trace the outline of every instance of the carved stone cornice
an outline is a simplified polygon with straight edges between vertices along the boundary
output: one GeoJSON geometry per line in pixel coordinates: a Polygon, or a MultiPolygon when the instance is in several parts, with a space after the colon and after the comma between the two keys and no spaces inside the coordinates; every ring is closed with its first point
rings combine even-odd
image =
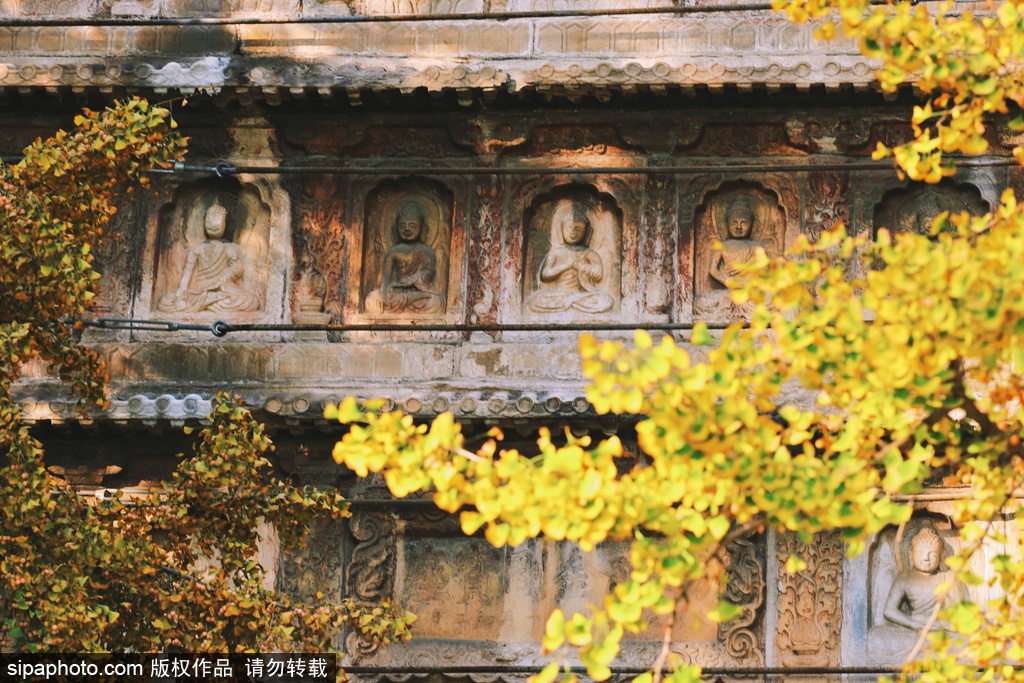
{"type": "MultiPolygon", "coordinates": [[[[170,89],[303,89],[346,90],[411,89],[506,89],[513,92],[535,87],[608,87],[724,85],[866,86],[874,81],[875,64],[861,56],[855,44],[845,39],[822,45],[813,40],[814,24],[792,25],[784,17],[761,11],[710,14],[615,16],[459,21],[417,21],[390,23],[256,24],[185,26],[0,26],[0,87],[116,87],[170,89]]],[[[175,0],[114,3],[114,19],[122,5],[124,19],[226,16],[194,9],[196,4],[175,0]]],[[[266,16],[340,16],[364,10],[344,3],[319,2],[315,11],[279,0],[225,3],[267,7],[266,16]]],[[[13,19],[112,18],[80,1],[71,12],[30,14],[9,10],[0,15],[13,19]]],[[[243,9],[227,16],[244,19],[262,16],[260,10],[243,9]]],[[[544,4],[536,0],[519,8],[531,10],[544,4]]],[[[384,13],[386,3],[378,3],[371,13],[384,13]]]]}

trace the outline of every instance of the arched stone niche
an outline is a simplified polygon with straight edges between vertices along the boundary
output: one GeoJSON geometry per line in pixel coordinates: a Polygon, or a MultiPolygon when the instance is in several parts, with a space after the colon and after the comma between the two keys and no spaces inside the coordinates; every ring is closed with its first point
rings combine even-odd
{"type": "MultiPolygon", "coordinates": [[[[641,321],[642,270],[646,267],[640,252],[640,222],[643,210],[643,178],[633,175],[602,174],[571,176],[539,173],[535,175],[516,177],[505,181],[502,212],[506,218],[501,241],[501,287],[497,292],[499,321],[503,323],[590,323],[607,322],[628,323],[641,321]],[[567,218],[585,218],[585,235],[571,238],[576,244],[567,245],[561,223],[567,218]],[[580,277],[580,269],[592,273],[580,277]],[[609,309],[607,296],[613,300],[609,309]],[[561,267],[569,262],[568,271],[561,267]]],[[[549,333],[504,333],[502,338],[550,339],[549,333]]]]}
{"type": "Polygon", "coordinates": [[[622,214],[611,195],[597,192],[592,186],[562,187],[538,197],[524,213],[523,220],[525,239],[521,312],[524,317],[582,319],[604,318],[617,314],[621,305],[622,214]]]}
{"type": "MultiPolygon", "coordinates": [[[[845,563],[843,585],[843,664],[848,665],[893,665],[901,663],[912,649],[935,606],[935,588],[944,581],[956,581],[944,560],[960,550],[959,530],[951,521],[952,506],[947,503],[933,504],[926,509],[918,510],[900,532],[898,526],[890,525],[868,540],[866,552],[845,563]]],[[[958,583],[948,599],[954,602],[962,598],[983,601],[995,596],[988,587],[968,587],[958,583]]],[[[984,578],[987,571],[987,558],[1004,551],[1001,547],[985,545],[972,560],[970,568],[984,578]]]]}
{"type": "Polygon", "coordinates": [[[777,193],[758,183],[746,181],[726,182],[707,194],[695,213],[695,254],[693,315],[695,320],[710,322],[725,322],[748,318],[753,308],[748,305],[740,306],[733,303],[727,282],[741,279],[736,269],[737,265],[753,258],[759,247],[771,257],[780,256],[784,250],[786,227],[786,213],[777,193]],[[714,249],[715,241],[721,242],[722,250],[714,249]]]}
{"type": "Polygon", "coordinates": [[[352,304],[361,318],[405,320],[448,319],[457,309],[459,286],[451,281],[461,266],[453,267],[452,250],[454,199],[452,191],[436,181],[412,178],[382,181],[368,193],[365,204],[360,249],[362,267],[358,269],[359,279],[354,288],[357,300],[352,304]]]}
{"type": "Polygon", "coordinates": [[[930,233],[933,220],[944,211],[954,215],[965,211],[974,216],[982,216],[990,210],[989,205],[982,197],[981,191],[974,185],[967,183],[956,184],[946,181],[934,185],[915,183],[903,188],[897,188],[886,193],[875,207],[873,219],[873,227],[875,235],[881,227],[895,233],[914,233],[926,235],[930,233]]]}
{"type": "Polygon", "coordinates": [[[286,194],[274,182],[258,179],[251,181],[244,178],[187,183],[174,190],[171,201],[152,214],[144,264],[144,273],[153,273],[150,286],[142,286],[138,307],[152,317],[205,322],[219,319],[250,322],[279,320],[281,316],[288,263],[289,202],[286,194]]]}

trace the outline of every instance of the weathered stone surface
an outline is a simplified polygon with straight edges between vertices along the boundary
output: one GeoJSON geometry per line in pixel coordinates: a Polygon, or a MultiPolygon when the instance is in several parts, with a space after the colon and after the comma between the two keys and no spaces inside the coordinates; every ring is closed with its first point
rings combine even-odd
{"type": "MultiPolygon", "coordinates": [[[[234,180],[160,178],[157,195],[145,192],[121,208],[96,261],[102,276],[96,315],[164,319],[183,323],[362,324],[399,323],[409,331],[238,332],[218,341],[207,331],[88,331],[85,339],[106,354],[119,401],[195,396],[208,401],[219,388],[240,391],[257,407],[270,403],[289,418],[316,420],[322,403],[352,394],[362,399],[384,397],[424,418],[451,407],[468,419],[588,418],[575,331],[539,332],[498,331],[505,324],[605,325],[740,319],[725,290],[732,253],[712,250],[712,242],[727,237],[730,216],[750,222],[749,234],[725,241],[781,254],[802,231],[813,237],[840,219],[856,233],[919,216],[926,205],[981,213],[997,200],[1000,183],[1020,177],[997,169],[969,169],[953,183],[926,190],[899,180],[892,171],[785,171],[798,152],[802,163],[830,160],[843,148],[853,160],[868,156],[872,141],[899,134],[890,112],[878,107],[851,124],[848,111],[779,112],[736,110],[732,129],[721,125],[721,113],[707,108],[676,115],[595,110],[543,112],[510,119],[507,113],[338,115],[290,113],[269,121],[257,112],[212,121],[183,119],[182,128],[199,150],[222,152],[234,163],[325,165],[398,157],[410,164],[503,164],[536,171],[525,175],[439,174],[435,177],[254,174],[234,180]],[[417,243],[432,255],[433,269],[413,289],[423,300],[377,314],[367,312],[367,300],[383,287],[383,266],[398,244],[394,224],[410,204],[424,217],[417,243]],[[779,170],[741,173],[640,172],[670,164],[703,165],[777,159],[779,170]],[[550,176],[543,169],[563,165],[607,165],[639,171],[550,176]],[[499,325],[490,332],[416,331],[417,326],[440,323],[499,325]],[[566,218],[582,217],[582,235],[566,237],[566,218]],[[224,219],[224,235],[211,237],[206,226],[224,219]],[[201,251],[213,250],[201,269],[201,251]]],[[[28,369],[18,391],[34,402],[33,419],[77,419],[41,366],[28,369]]],[[[164,411],[129,411],[116,403],[101,419],[185,419],[164,411]]],[[[23,141],[38,131],[38,123],[14,116],[3,126],[23,141]]],[[[786,386],[782,398],[810,406],[815,396],[796,386],[786,386]]],[[[398,303],[412,291],[403,285],[388,295],[398,303]]],[[[629,339],[626,331],[598,336],[629,339]]]]}
{"type": "MultiPolygon", "coordinates": [[[[875,65],[861,57],[852,41],[840,40],[822,46],[813,39],[814,24],[794,26],[783,17],[764,11],[554,18],[373,23],[260,24],[256,18],[324,17],[552,10],[549,0],[516,0],[510,3],[475,0],[234,0],[230,2],[178,0],[119,0],[107,6],[84,0],[67,3],[12,1],[0,8],[0,17],[18,19],[71,17],[122,20],[124,25],[71,27],[53,26],[0,27],[0,86],[115,86],[169,88],[326,88],[330,89],[491,88],[512,90],[555,85],[586,89],[681,84],[871,84],[875,65]],[[228,17],[251,23],[204,26],[132,26],[138,19],[228,17]]],[[[637,6],[666,7],[666,2],[638,2],[637,6]]],[[[581,2],[578,9],[601,9],[590,2],[581,2]]]]}

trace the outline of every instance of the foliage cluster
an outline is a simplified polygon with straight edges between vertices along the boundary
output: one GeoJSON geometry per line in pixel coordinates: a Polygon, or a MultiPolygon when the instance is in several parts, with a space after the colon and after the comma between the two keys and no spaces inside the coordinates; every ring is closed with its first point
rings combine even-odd
{"type": "MultiPolygon", "coordinates": [[[[975,5],[981,12],[951,0],[929,3],[903,1],[878,3],[873,0],[771,0],[776,11],[784,10],[792,21],[802,23],[811,18],[825,19],[817,35],[828,39],[837,36],[837,22],[846,35],[859,41],[862,54],[881,61],[877,77],[883,90],[892,92],[908,81],[928,99],[923,105],[914,107],[912,118],[914,138],[891,149],[880,143],[875,152],[876,159],[891,155],[912,179],[935,182],[956,172],[955,155],[978,155],[990,149],[986,131],[991,115],[1018,112],[1011,122],[1012,129],[1024,132],[1024,118],[1018,114],[1024,103],[1024,86],[1019,71],[1024,45],[1024,1],[1003,0],[993,12],[994,1],[975,5]]],[[[1018,146],[1012,151],[1017,160],[1024,164],[1024,147],[1018,146]]]]}
{"type": "Polygon", "coordinates": [[[95,353],[79,345],[63,319],[81,314],[96,292],[91,250],[114,211],[115,190],[132,180],[146,185],[145,170],[181,159],[186,141],[174,134],[169,111],[136,98],[101,112],[88,112],[76,118],[76,130],[32,143],[18,165],[0,168],[0,254],[0,516],[0,647],[52,651],[177,651],[194,652],[323,650],[344,623],[380,643],[408,639],[412,616],[387,603],[370,609],[350,602],[336,604],[322,597],[317,604],[294,604],[263,586],[266,571],[258,560],[259,531],[272,524],[285,547],[300,542],[312,517],[348,515],[347,506],[337,494],[295,489],[265,476],[271,444],[260,425],[235,400],[221,394],[193,452],[161,488],[131,499],[119,495],[89,506],[74,491],[60,487],[46,469],[41,445],[31,435],[10,392],[24,364],[40,359],[67,381],[86,405],[104,406],[105,369],[95,353]]]}
{"type": "MultiPolygon", "coordinates": [[[[499,431],[477,452],[467,451],[459,427],[448,414],[420,427],[398,412],[379,414],[379,406],[346,401],[329,415],[354,425],[335,450],[335,458],[358,472],[381,471],[395,495],[431,490],[439,507],[460,514],[465,533],[484,528],[488,542],[516,545],[536,536],[577,541],[585,550],[608,538],[631,541],[632,575],[587,614],[552,613],[543,645],[550,652],[571,644],[593,678],[606,679],[624,633],[645,629],[652,614],[669,613],[694,581],[722,571],[718,558],[729,539],[768,527],[795,532],[806,541],[819,531],[839,529],[852,555],[863,551],[866,539],[886,526],[906,523],[913,510],[907,499],[936,477],[972,492],[954,505],[961,549],[943,561],[956,578],[939,585],[941,596],[908,661],[916,659],[930,640],[929,654],[910,665],[929,681],[1020,679],[1024,642],[1024,553],[1006,530],[1022,512],[1019,495],[1024,478],[1021,404],[1024,385],[1024,215],[1010,190],[987,216],[939,215],[930,235],[849,236],[841,224],[813,244],[802,238],[783,259],[758,255],[735,283],[734,302],[756,306],[749,327],[733,324],[718,340],[698,325],[687,348],[637,332],[633,348],[584,336],[580,342],[590,401],[601,414],[640,414],[637,436],[647,465],[619,475],[614,464],[623,447],[615,437],[595,445],[566,433],[564,446],[542,431],[536,457],[499,448],[499,431]],[[957,584],[990,587],[988,603],[954,599],[957,584]],[[970,558],[983,546],[998,548],[983,575],[973,571],[970,558]]],[[[878,3],[867,0],[774,0],[795,22],[832,16],[880,64],[879,81],[888,92],[911,80],[929,99],[912,114],[913,137],[891,149],[880,145],[875,158],[890,156],[910,178],[934,183],[955,172],[955,156],[986,152],[989,117],[1024,103],[1019,70],[1024,41],[1023,1],[1009,0],[985,17],[955,8],[953,3],[878,3]]],[[[639,683],[669,679],[682,683],[698,677],[701,670],[672,660],[672,619],[667,620],[662,653],[639,683]]],[[[708,618],[728,621],[738,610],[723,602],[708,618]]],[[[547,683],[559,675],[556,661],[535,679],[547,683]]],[[[837,34],[832,20],[818,30],[825,39],[837,34]]],[[[786,569],[799,572],[804,562],[791,556],[786,569]]]]}

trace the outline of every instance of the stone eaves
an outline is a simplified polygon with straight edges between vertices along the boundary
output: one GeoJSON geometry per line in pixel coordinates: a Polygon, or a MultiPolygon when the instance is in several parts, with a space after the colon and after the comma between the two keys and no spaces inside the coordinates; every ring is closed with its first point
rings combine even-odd
{"type": "MultiPolygon", "coordinates": [[[[868,87],[874,83],[874,63],[862,57],[852,40],[816,43],[812,25],[791,25],[784,16],[757,9],[689,13],[487,19],[449,19],[405,21],[362,21],[362,17],[389,14],[450,16],[454,13],[493,13],[558,10],[593,11],[607,6],[580,0],[567,7],[542,0],[419,0],[354,0],[350,2],[295,0],[118,0],[107,6],[81,0],[71,5],[41,0],[0,0],[0,87],[17,88],[180,90],[187,92],[197,89],[257,94],[272,101],[283,94],[354,92],[366,90],[522,90],[527,89],[589,92],[737,86],[744,88],[868,87]],[[158,25],[154,22],[209,19],[249,22],[205,25],[158,25]],[[266,20],[333,18],[342,22],[266,24],[266,20]]],[[[661,0],[637,0],[616,4],[616,8],[665,10],[661,0]]]]}

